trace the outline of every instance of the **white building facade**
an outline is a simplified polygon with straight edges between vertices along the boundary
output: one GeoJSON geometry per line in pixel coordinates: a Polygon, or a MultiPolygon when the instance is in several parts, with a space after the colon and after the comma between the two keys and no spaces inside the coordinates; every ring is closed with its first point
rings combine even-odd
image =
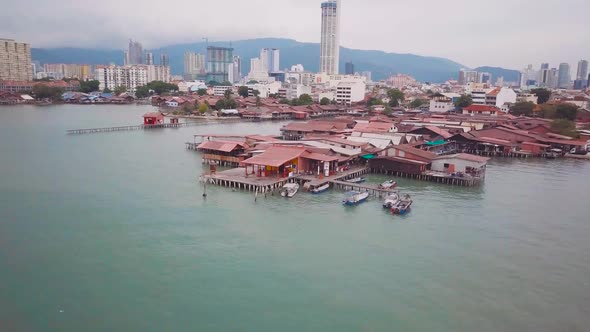
{"type": "Polygon", "coordinates": [[[95,71],[95,77],[99,82],[99,87],[102,91],[106,88],[113,90],[118,87],[123,86],[130,92],[135,92],[139,86],[143,86],[152,81],[162,81],[168,83],[170,82],[170,68],[167,66],[141,65],[131,65],[127,66],[96,66],[95,71]]]}

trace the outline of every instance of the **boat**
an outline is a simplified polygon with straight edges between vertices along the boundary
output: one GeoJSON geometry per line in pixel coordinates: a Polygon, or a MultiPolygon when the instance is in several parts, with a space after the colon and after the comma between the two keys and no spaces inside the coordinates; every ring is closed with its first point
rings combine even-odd
{"type": "Polygon", "coordinates": [[[289,183],[284,185],[281,191],[281,196],[284,197],[291,198],[295,196],[299,189],[299,184],[293,183],[289,183]]]}
{"type": "Polygon", "coordinates": [[[413,202],[410,197],[409,195],[406,195],[404,199],[398,201],[391,209],[392,214],[399,215],[404,215],[408,213],[411,209],[411,206],[413,202]]]}
{"type": "Polygon", "coordinates": [[[318,194],[327,191],[330,187],[329,183],[327,183],[323,185],[313,189],[310,191],[314,194],[318,194]]]}
{"type": "Polygon", "coordinates": [[[369,196],[368,192],[351,191],[347,193],[343,201],[343,204],[348,206],[355,205],[359,204],[365,201],[366,201],[369,196]]]}
{"type": "Polygon", "coordinates": [[[366,180],[365,178],[361,177],[357,177],[352,179],[346,180],[345,181],[345,182],[354,183],[356,184],[365,182],[366,180]]]}
{"type": "Polygon", "coordinates": [[[545,153],[545,158],[548,159],[555,159],[562,156],[563,155],[563,151],[560,149],[552,149],[545,153]]]}
{"type": "Polygon", "coordinates": [[[381,189],[392,189],[396,187],[397,185],[397,183],[393,180],[389,180],[380,184],[379,187],[381,189]]]}
{"type": "Polygon", "coordinates": [[[383,206],[385,208],[390,209],[400,201],[400,198],[398,193],[394,192],[393,193],[389,193],[385,200],[384,199],[383,206]]]}

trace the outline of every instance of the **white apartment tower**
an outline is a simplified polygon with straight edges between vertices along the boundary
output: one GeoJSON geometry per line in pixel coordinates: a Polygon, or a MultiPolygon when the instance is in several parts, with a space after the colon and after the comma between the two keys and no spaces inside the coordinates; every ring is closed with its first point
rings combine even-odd
{"type": "Polygon", "coordinates": [[[322,3],[321,6],[322,12],[321,33],[320,56],[320,72],[332,75],[338,74],[339,68],[340,31],[340,0],[331,0],[322,3]]]}
{"type": "Polygon", "coordinates": [[[262,48],[260,54],[260,59],[266,68],[269,73],[276,72],[280,71],[280,50],[272,48],[262,48]]]}
{"type": "Polygon", "coordinates": [[[202,54],[190,52],[186,52],[184,55],[184,73],[187,79],[195,79],[197,75],[201,75],[205,73],[205,56],[202,54]]]}
{"type": "Polygon", "coordinates": [[[32,75],[31,52],[30,45],[26,43],[20,43],[13,40],[0,38],[0,80],[7,80],[28,81],[32,81],[32,75]]]}

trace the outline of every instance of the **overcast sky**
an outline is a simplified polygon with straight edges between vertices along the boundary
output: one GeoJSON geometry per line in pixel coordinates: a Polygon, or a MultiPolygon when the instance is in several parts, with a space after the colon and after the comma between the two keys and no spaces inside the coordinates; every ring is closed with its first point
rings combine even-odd
{"type": "MultiPolygon", "coordinates": [[[[578,59],[590,59],[590,0],[545,1],[541,0],[497,0],[493,1],[449,0],[394,1],[388,0],[341,0],[341,46],[358,49],[374,49],[393,52],[445,57],[470,67],[488,65],[519,69],[530,63],[537,67],[542,62],[549,62],[553,67],[562,62],[569,62],[575,71],[578,59]]],[[[33,47],[56,47],[61,46],[86,47],[125,48],[129,37],[143,42],[144,47],[153,48],[179,43],[200,41],[206,36],[211,40],[235,40],[265,37],[283,37],[305,42],[320,42],[320,0],[221,0],[215,1],[193,0],[162,1],[156,0],[101,0],[95,4],[74,0],[3,0],[0,16],[0,38],[10,38],[31,43],[33,47]]]]}

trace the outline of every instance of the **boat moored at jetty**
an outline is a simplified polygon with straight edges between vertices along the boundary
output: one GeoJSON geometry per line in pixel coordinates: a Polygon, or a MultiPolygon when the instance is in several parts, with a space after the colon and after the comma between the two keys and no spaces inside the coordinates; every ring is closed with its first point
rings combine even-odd
{"type": "Polygon", "coordinates": [[[311,193],[316,194],[318,194],[326,191],[330,188],[330,184],[328,183],[327,183],[323,185],[318,187],[311,190],[311,193]]]}
{"type": "Polygon", "coordinates": [[[367,200],[369,196],[368,192],[351,191],[347,193],[343,201],[343,204],[349,206],[356,205],[361,203],[367,200]]]}
{"type": "Polygon", "coordinates": [[[346,180],[344,181],[347,182],[356,184],[363,183],[367,180],[365,178],[361,177],[357,177],[352,179],[346,180]]]}
{"type": "Polygon", "coordinates": [[[288,183],[284,185],[281,191],[281,196],[284,197],[291,198],[295,196],[299,189],[299,184],[293,183],[288,183]]]}
{"type": "Polygon", "coordinates": [[[397,182],[393,180],[389,180],[380,184],[379,187],[381,189],[392,189],[396,187],[397,186],[397,182]]]}
{"type": "Polygon", "coordinates": [[[397,204],[400,200],[399,194],[396,192],[392,192],[387,196],[383,203],[383,207],[389,209],[390,209],[397,204]]]}
{"type": "Polygon", "coordinates": [[[404,199],[398,201],[391,209],[392,214],[399,215],[404,215],[408,213],[411,209],[412,204],[413,202],[409,195],[406,195],[404,199]]]}

